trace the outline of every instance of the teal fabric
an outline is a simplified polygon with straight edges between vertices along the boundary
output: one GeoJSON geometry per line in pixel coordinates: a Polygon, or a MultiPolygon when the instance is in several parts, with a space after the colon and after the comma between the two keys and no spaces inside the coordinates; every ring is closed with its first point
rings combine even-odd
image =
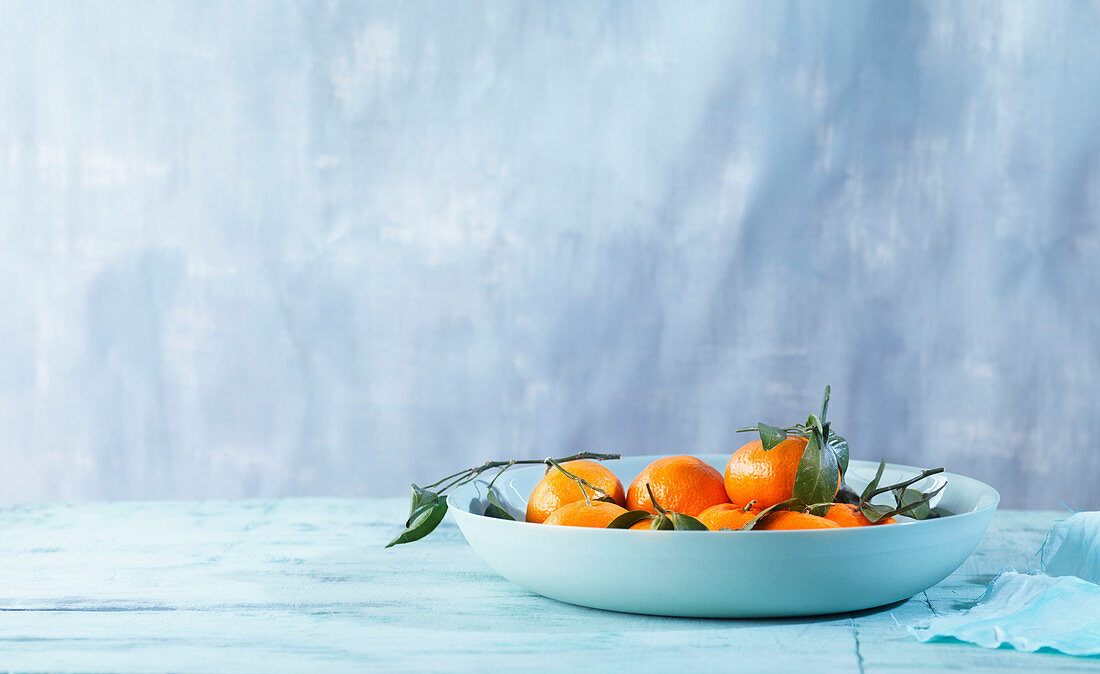
{"type": "Polygon", "coordinates": [[[1041,551],[1042,566],[1047,574],[1053,576],[1076,576],[1092,583],[1100,583],[1100,512],[1081,512],[1068,519],[1054,525],[1041,551]]]}
{"type": "Polygon", "coordinates": [[[1100,512],[1078,513],[1054,526],[1040,552],[1042,570],[1024,574],[1010,568],[1000,573],[974,607],[934,617],[928,625],[910,628],[910,632],[921,641],[955,639],[988,648],[1009,646],[1018,650],[1031,652],[1046,648],[1077,656],[1100,655],[1100,586],[1096,581],[1100,580],[1100,512]]]}

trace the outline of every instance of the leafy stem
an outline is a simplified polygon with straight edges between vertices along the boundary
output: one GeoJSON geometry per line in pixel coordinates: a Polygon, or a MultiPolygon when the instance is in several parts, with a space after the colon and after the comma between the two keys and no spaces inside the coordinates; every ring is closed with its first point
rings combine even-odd
{"type": "Polygon", "coordinates": [[[881,461],[875,476],[868,484],[861,495],[858,506],[865,517],[874,522],[900,514],[907,514],[916,519],[924,519],[933,516],[928,504],[946,485],[946,481],[932,491],[923,493],[906,488],[911,485],[930,476],[944,472],[944,467],[924,470],[915,477],[887,486],[879,486],[885,467],[885,462],[881,461]],[[888,492],[893,492],[896,502],[896,508],[872,504],[871,500],[876,496],[888,492]]]}
{"type": "Polygon", "coordinates": [[[516,465],[546,464],[547,468],[556,467],[579,484],[586,501],[591,503],[585,487],[607,495],[605,491],[594,486],[561,467],[561,463],[577,460],[594,460],[599,461],[619,459],[620,455],[589,452],[580,452],[571,456],[554,459],[517,459],[492,461],[448,475],[424,487],[413,485],[410,512],[403,532],[385,547],[416,541],[430,534],[441,522],[448,508],[444,493],[449,490],[473,481],[484,472],[500,468],[488,485],[488,505],[485,512],[485,516],[507,519],[513,519],[496,496],[492,486],[502,473],[516,465]]]}
{"type": "MultiPolygon", "coordinates": [[[[801,424],[797,424],[787,427],[775,427],[779,430],[789,434],[804,435],[806,432],[806,428],[801,424]]],[[[739,428],[734,430],[736,432],[759,432],[759,426],[755,426],[753,427],[739,428]]]]}
{"type": "Polygon", "coordinates": [[[496,481],[502,474],[516,463],[515,461],[509,461],[505,466],[501,467],[500,471],[496,474],[488,484],[487,489],[491,490],[496,481]]]}
{"type": "Polygon", "coordinates": [[[792,436],[805,438],[806,442],[801,459],[797,468],[794,486],[791,496],[805,503],[820,503],[834,500],[842,484],[849,462],[849,447],[847,441],[833,431],[827,417],[832,388],[826,385],[819,415],[811,413],[807,417],[805,423],[798,423],[784,427],[771,426],[760,421],[754,429],[738,429],[738,432],[755,430],[759,434],[762,451],[770,451],[792,436]]]}
{"type": "Polygon", "coordinates": [[[945,471],[944,467],[937,468],[923,470],[919,475],[904,481],[891,485],[874,488],[869,494],[865,491],[862,497],[865,501],[877,495],[899,489],[905,488],[925,478],[945,471]]]}
{"type": "MultiPolygon", "coordinates": [[[[488,461],[476,467],[466,469],[447,476],[429,485],[425,489],[430,489],[455,478],[459,478],[453,483],[436,491],[440,493],[471,477],[475,477],[488,470],[502,467],[506,469],[515,465],[522,465],[545,464],[549,467],[551,459],[524,459],[488,461]]],[[[600,461],[619,459],[622,455],[616,454],[605,454],[589,452],[581,452],[570,456],[556,459],[552,461],[565,462],[584,459],[600,461]]]]}

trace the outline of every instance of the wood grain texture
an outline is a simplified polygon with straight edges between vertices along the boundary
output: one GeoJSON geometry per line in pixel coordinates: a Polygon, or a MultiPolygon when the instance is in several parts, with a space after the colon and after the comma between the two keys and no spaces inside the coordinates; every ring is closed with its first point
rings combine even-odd
{"type": "Polygon", "coordinates": [[[495,575],[477,558],[449,519],[429,540],[384,551],[406,515],[404,499],[290,499],[273,501],[99,503],[6,508],[0,518],[0,544],[4,561],[0,600],[0,669],[71,672],[314,671],[467,671],[487,666],[494,670],[577,670],[594,666],[606,671],[943,671],[1100,671],[1100,660],[977,648],[961,644],[919,644],[904,627],[978,597],[994,574],[1004,567],[1033,568],[1042,538],[1059,513],[999,512],[981,546],[959,571],[943,583],[907,601],[877,610],[807,619],[761,620],[697,620],[635,616],[574,607],[534,595],[495,575]]]}

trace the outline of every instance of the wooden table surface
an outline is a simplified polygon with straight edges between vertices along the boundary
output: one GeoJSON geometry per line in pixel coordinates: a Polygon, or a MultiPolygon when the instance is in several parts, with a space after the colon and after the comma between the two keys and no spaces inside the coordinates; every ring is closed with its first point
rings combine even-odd
{"type": "Polygon", "coordinates": [[[9,507],[2,510],[0,541],[4,563],[0,600],[0,669],[73,672],[306,671],[542,671],[893,671],[1100,671],[1100,659],[983,649],[958,643],[920,644],[904,628],[976,597],[1002,567],[1035,568],[1035,554],[1052,522],[1065,514],[1052,512],[999,512],[980,547],[961,569],[943,583],[907,601],[876,610],[805,619],[759,620],[715,620],[648,617],[585,609],[542,598],[499,578],[475,556],[449,518],[428,540],[387,550],[381,547],[398,532],[407,512],[405,499],[292,499],[271,501],[197,502],[134,502],[9,507]]]}

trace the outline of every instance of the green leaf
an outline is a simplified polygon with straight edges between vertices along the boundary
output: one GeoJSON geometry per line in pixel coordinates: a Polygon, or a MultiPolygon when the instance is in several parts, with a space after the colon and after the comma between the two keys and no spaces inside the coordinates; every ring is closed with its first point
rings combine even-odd
{"type": "Polygon", "coordinates": [[[834,504],[832,503],[820,503],[807,507],[806,512],[809,514],[815,515],[823,518],[834,504]]]}
{"type": "Polygon", "coordinates": [[[885,467],[885,461],[880,461],[880,463],[875,476],[867,485],[861,495],[861,501],[867,501],[870,499],[880,483],[885,467]]]}
{"type": "Polygon", "coordinates": [[[855,492],[845,484],[842,483],[837,495],[834,499],[834,502],[853,505],[860,503],[860,495],[855,492]]]}
{"type": "Polygon", "coordinates": [[[763,509],[748,522],[740,528],[745,531],[752,530],[762,519],[773,512],[784,510],[792,510],[805,507],[803,501],[797,498],[791,498],[763,509]]]}
{"type": "Polygon", "coordinates": [[[838,435],[830,429],[828,432],[828,438],[827,443],[837,457],[839,467],[842,477],[846,472],[849,462],[850,453],[847,441],[842,437],[838,435]]]}
{"type": "Polygon", "coordinates": [[[817,504],[833,501],[839,487],[839,469],[836,454],[823,443],[821,434],[815,429],[811,434],[797,469],[794,483],[793,496],[808,504],[817,504]]]}
{"type": "Polygon", "coordinates": [[[486,508],[483,514],[487,517],[515,521],[513,516],[500,506],[490,503],[486,508]]]}
{"type": "Polygon", "coordinates": [[[610,522],[607,528],[612,529],[628,529],[635,524],[646,519],[652,519],[653,515],[646,511],[639,510],[635,511],[630,511],[618,516],[610,522]]]}
{"type": "Polygon", "coordinates": [[[599,501],[616,504],[615,500],[611,495],[605,495],[592,499],[592,501],[599,501]]]}
{"type": "Polygon", "coordinates": [[[388,548],[400,544],[416,541],[428,535],[438,526],[446,514],[448,507],[446,501],[438,501],[434,504],[420,506],[404,532],[384,547],[388,548]]]}
{"type": "Polygon", "coordinates": [[[411,485],[412,493],[410,508],[410,513],[406,522],[406,527],[410,526],[414,517],[419,509],[424,506],[429,506],[433,505],[439,501],[439,494],[422,488],[414,484],[411,485]]]}
{"type": "Polygon", "coordinates": [[[861,511],[867,519],[873,523],[877,522],[881,519],[892,516],[891,511],[888,507],[875,505],[865,502],[861,502],[860,507],[861,511]]]}
{"type": "Polygon", "coordinates": [[[787,433],[783,429],[758,422],[757,427],[763,451],[769,451],[782,442],[787,439],[787,433]]]}
{"type": "Polygon", "coordinates": [[[484,515],[488,517],[515,521],[515,519],[506,509],[499,499],[495,491],[490,487],[488,491],[487,498],[488,504],[485,510],[484,515]]]}
{"type": "Polygon", "coordinates": [[[681,513],[674,512],[670,512],[668,516],[673,525],[673,529],[679,531],[708,531],[708,528],[702,522],[695,518],[681,513]]]}
{"type": "Polygon", "coordinates": [[[927,519],[931,514],[931,509],[927,502],[924,498],[924,494],[918,490],[912,489],[904,489],[901,494],[896,493],[900,490],[895,490],[894,494],[898,509],[910,505],[914,506],[906,514],[910,517],[916,519],[927,519]]]}
{"type": "Polygon", "coordinates": [[[828,384],[825,389],[820,417],[821,422],[824,423],[826,422],[826,418],[830,396],[831,387],[828,384]]]}
{"type": "Polygon", "coordinates": [[[909,517],[920,520],[933,518],[937,516],[930,506],[930,500],[946,487],[946,481],[937,488],[929,492],[920,492],[916,490],[907,489],[897,510],[896,514],[904,514],[909,517]]]}
{"type": "Polygon", "coordinates": [[[654,518],[651,528],[653,530],[675,530],[675,526],[668,514],[663,514],[654,518]]]}

